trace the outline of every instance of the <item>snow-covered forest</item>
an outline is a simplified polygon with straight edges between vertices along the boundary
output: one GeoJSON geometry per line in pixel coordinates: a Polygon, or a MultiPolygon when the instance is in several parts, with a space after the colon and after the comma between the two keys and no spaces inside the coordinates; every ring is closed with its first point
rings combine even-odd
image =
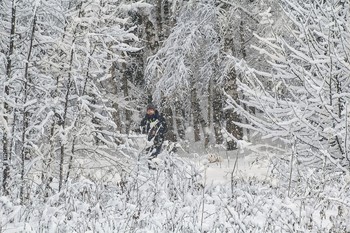
{"type": "Polygon", "coordinates": [[[0,0],[0,183],[0,233],[26,232],[184,232],[350,232],[350,2],[345,0],[43,0],[0,0]],[[150,170],[146,147],[153,145],[139,127],[149,103],[155,104],[167,123],[167,130],[161,152],[150,170]]]}

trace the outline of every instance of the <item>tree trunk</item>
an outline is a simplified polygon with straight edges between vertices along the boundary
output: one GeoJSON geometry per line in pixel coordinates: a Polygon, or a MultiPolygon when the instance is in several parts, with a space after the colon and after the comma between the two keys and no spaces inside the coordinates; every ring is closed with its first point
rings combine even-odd
{"type": "Polygon", "coordinates": [[[41,177],[42,183],[44,186],[44,196],[46,197],[50,196],[49,192],[50,186],[51,180],[52,182],[51,165],[52,161],[55,156],[55,142],[54,138],[55,132],[55,127],[56,123],[54,120],[51,125],[50,132],[49,143],[50,149],[46,156],[44,157],[43,162],[43,167],[41,177]]]}
{"type": "MultiPolygon", "coordinates": [[[[5,91],[4,96],[5,97],[3,111],[3,117],[6,125],[4,126],[3,131],[3,178],[2,182],[3,192],[4,196],[9,194],[8,186],[8,182],[10,170],[10,163],[9,144],[10,138],[8,126],[9,121],[8,116],[10,112],[10,108],[7,102],[7,98],[9,95],[9,84],[5,84],[4,91],[5,91]]],[[[8,81],[11,78],[12,72],[12,57],[14,50],[14,41],[16,25],[16,13],[15,0],[12,1],[11,22],[10,41],[8,54],[7,58],[6,73],[6,77],[8,81]]]]}
{"type": "Polygon", "coordinates": [[[221,91],[219,87],[214,87],[213,92],[213,99],[212,103],[213,107],[213,126],[215,135],[216,143],[217,144],[222,144],[223,142],[223,136],[221,130],[222,129],[221,122],[223,118],[223,112],[222,95],[221,91]]]}
{"type": "Polygon", "coordinates": [[[180,101],[176,100],[175,103],[175,114],[177,133],[180,139],[184,140],[185,138],[185,132],[184,115],[183,110],[180,101]]]}
{"type": "Polygon", "coordinates": [[[195,142],[199,141],[201,140],[200,131],[201,126],[202,128],[202,129],[204,137],[204,143],[205,147],[207,147],[209,143],[209,135],[206,130],[207,130],[207,123],[204,119],[202,115],[202,112],[200,106],[200,101],[197,95],[197,89],[193,86],[191,92],[191,102],[192,107],[191,108],[193,117],[194,131],[194,136],[195,142]]]}
{"type": "Polygon", "coordinates": [[[193,121],[194,137],[194,141],[196,142],[201,140],[200,131],[200,110],[199,101],[197,97],[197,92],[196,88],[192,86],[191,93],[191,110],[193,121]]]}
{"type": "MultiPolygon", "coordinates": [[[[73,64],[74,51],[72,48],[71,52],[70,57],[68,76],[67,87],[65,99],[63,116],[61,124],[63,134],[66,134],[65,130],[68,108],[70,92],[71,87],[72,83],[71,76],[73,64]]],[[[63,135],[63,140],[65,141],[61,141],[60,152],[59,174],[59,190],[60,192],[63,184],[64,177],[63,179],[64,167],[65,147],[66,140],[64,137],[67,135],[63,135]]],[[[72,44],[76,43],[75,42],[75,39],[73,39],[72,44]]]]}
{"type": "Polygon", "coordinates": [[[162,41],[164,39],[163,34],[163,29],[162,12],[162,1],[164,0],[157,0],[156,9],[157,28],[158,36],[159,40],[157,41],[162,41]]]}
{"type": "MultiPolygon", "coordinates": [[[[235,113],[233,109],[229,109],[225,111],[226,127],[227,132],[237,139],[237,140],[241,140],[243,137],[243,129],[235,124],[235,122],[240,122],[239,114],[235,113]]],[[[229,79],[229,80],[226,85],[225,90],[238,104],[239,102],[236,80],[237,78],[234,68],[233,67],[228,75],[229,79]]],[[[227,141],[227,150],[232,150],[237,149],[237,144],[235,140],[229,137],[227,141]]]]}
{"type": "Polygon", "coordinates": [[[209,129],[211,128],[212,124],[213,108],[213,97],[214,99],[213,94],[213,83],[212,79],[209,80],[208,91],[207,89],[208,93],[208,97],[207,112],[208,125],[209,129]]]}
{"type": "MultiPolygon", "coordinates": [[[[110,70],[111,76],[111,80],[110,84],[112,88],[112,90],[111,91],[114,96],[117,96],[118,92],[118,86],[116,80],[116,75],[117,63],[115,62],[113,62],[110,70]]],[[[115,100],[112,105],[112,107],[115,111],[112,114],[113,119],[115,124],[116,124],[118,130],[121,130],[122,125],[120,117],[120,112],[118,103],[115,100]]]]}
{"type": "MultiPolygon", "coordinates": [[[[242,57],[245,61],[247,56],[246,53],[246,48],[245,46],[246,42],[244,38],[244,25],[243,14],[241,14],[241,20],[239,28],[240,30],[240,45],[241,49],[240,49],[242,56],[242,57]]],[[[249,111],[250,113],[250,107],[249,109],[246,103],[243,103],[243,107],[245,111],[249,111]]],[[[250,139],[250,130],[248,129],[246,129],[247,137],[249,141],[250,139]]],[[[245,123],[248,124],[249,122],[249,121],[246,117],[245,119],[245,123]]],[[[245,97],[244,94],[243,92],[242,99],[246,98],[245,97]]]]}
{"type": "Polygon", "coordinates": [[[74,137],[73,139],[71,151],[71,156],[70,154],[68,165],[67,172],[66,176],[65,183],[67,183],[70,175],[71,170],[72,170],[73,165],[73,161],[75,150],[75,146],[74,148],[75,142],[77,137],[74,137]]]}
{"type": "MultiPolygon", "coordinates": [[[[207,147],[209,143],[209,134],[207,133],[207,129],[208,125],[203,116],[197,91],[198,91],[196,86],[198,82],[198,78],[196,73],[195,71],[191,78],[191,108],[193,119],[194,131],[194,135],[195,141],[197,141],[201,140],[200,131],[201,126],[203,128],[202,129],[204,137],[204,143],[205,147],[207,147]]],[[[200,50],[199,54],[194,57],[194,63],[192,69],[193,70],[199,70],[200,65],[199,60],[202,56],[200,50]]]]}
{"type": "MultiPolygon", "coordinates": [[[[127,66],[127,64],[125,63],[123,63],[123,71],[122,84],[122,88],[125,101],[129,101],[129,88],[128,81],[130,80],[131,76],[131,72],[127,66]]],[[[128,134],[129,134],[130,131],[131,121],[132,112],[130,110],[126,109],[125,110],[125,133],[128,134]]]]}
{"type": "MultiPolygon", "coordinates": [[[[227,150],[232,150],[237,149],[237,142],[231,137],[233,137],[237,140],[241,140],[243,137],[243,129],[235,124],[235,122],[241,122],[239,115],[235,113],[233,109],[229,109],[224,112],[224,116],[226,121],[226,130],[230,135],[227,140],[227,150]]],[[[227,80],[225,86],[225,92],[231,96],[239,104],[239,97],[237,89],[237,77],[236,72],[234,67],[231,67],[227,74],[227,80]]],[[[223,52],[231,55],[234,54],[234,46],[233,36],[231,35],[232,31],[231,33],[227,33],[224,38],[223,52]]]]}
{"type": "MultiPolygon", "coordinates": [[[[341,97],[337,98],[338,102],[337,101],[338,114],[339,120],[342,119],[342,113],[344,109],[345,102],[343,98],[341,97]]],[[[338,135],[337,134],[336,139],[338,146],[339,150],[343,156],[347,151],[347,147],[346,149],[345,145],[343,149],[343,143],[341,139],[340,139],[338,135]]],[[[335,82],[337,94],[342,94],[341,83],[338,76],[335,77],[335,82]]],[[[347,117],[346,115],[345,113],[345,117],[347,117]]]]}
{"type": "MultiPolygon", "coordinates": [[[[166,140],[173,141],[171,142],[176,142],[177,140],[177,138],[175,132],[174,125],[174,121],[173,112],[170,106],[164,109],[164,115],[167,123],[168,129],[168,131],[166,135],[166,140]]],[[[163,106],[165,106],[164,104],[163,106]]]]}
{"type": "Polygon", "coordinates": [[[165,38],[167,38],[170,34],[171,22],[170,20],[171,16],[170,5],[169,0],[163,0],[163,15],[164,13],[163,22],[163,31],[162,33],[165,38]]]}
{"type": "Polygon", "coordinates": [[[157,50],[159,45],[158,42],[158,38],[155,31],[156,31],[155,27],[156,27],[148,18],[147,16],[142,16],[142,20],[144,27],[144,31],[146,44],[145,55],[145,59],[144,63],[146,63],[146,61],[147,57],[154,54],[157,50]]]}
{"type": "Polygon", "coordinates": [[[23,110],[23,114],[22,123],[23,123],[22,130],[22,137],[21,166],[21,185],[20,192],[21,204],[24,204],[24,193],[25,181],[24,177],[25,169],[25,160],[27,159],[28,155],[28,147],[27,143],[28,139],[28,135],[27,130],[29,126],[29,115],[30,115],[27,109],[28,94],[29,90],[29,85],[27,84],[31,83],[31,81],[29,77],[29,64],[31,57],[32,50],[33,46],[34,36],[36,25],[36,15],[34,15],[33,23],[32,28],[29,49],[26,63],[25,67],[24,78],[24,98],[23,103],[25,106],[23,110]]]}

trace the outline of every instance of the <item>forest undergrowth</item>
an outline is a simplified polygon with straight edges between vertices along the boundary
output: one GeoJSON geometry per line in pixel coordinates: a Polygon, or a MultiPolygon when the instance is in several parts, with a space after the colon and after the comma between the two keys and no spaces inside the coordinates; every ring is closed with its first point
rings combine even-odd
{"type": "Polygon", "coordinates": [[[292,173],[286,162],[274,155],[271,165],[271,175],[277,182],[272,182],[254,177],[231,176],[230,182],[222,184],[207,183],[203,171],[205,167],[181,158],[177,154],[164,152],[160,156],[160,162],[156,170],[149,170],[145,159],[132,164],[128,172],[110,168],[109,173],[118,173],[111,177],[119,177],[112,182],[93,174],[88,178],[80,175],[69,181],[60,192],[53,192],[45,197],[41,195],[40,186],[32,187],[30,197],[23,206],[5,197],[0,197],[0,232],[162,232],[346,232],[350,230],[349,218],[350,200],[349,178],[340,172],[327,174],[323,169],[305,169],[305,167],[296,167],[292,173]]]}

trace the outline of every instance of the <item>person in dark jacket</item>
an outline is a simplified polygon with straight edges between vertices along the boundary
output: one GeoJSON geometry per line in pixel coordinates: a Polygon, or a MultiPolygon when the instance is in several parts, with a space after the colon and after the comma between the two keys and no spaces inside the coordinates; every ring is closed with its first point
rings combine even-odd
{"type": "Polygon", "coordinates": [[[164,141],[165,134],[167,130],[167,125],[165,119],[162,115],[160,115],[154,104],[149,104],[147,107],[147,111],[145,117],[142,119],[141,124],[141,129],[143,134],[147,134],[147,138],[148,142],[153,140],[153,145],[145,150],[151,153],[149,158],[155,158],[160,153],[162,145],[164,141]]]}

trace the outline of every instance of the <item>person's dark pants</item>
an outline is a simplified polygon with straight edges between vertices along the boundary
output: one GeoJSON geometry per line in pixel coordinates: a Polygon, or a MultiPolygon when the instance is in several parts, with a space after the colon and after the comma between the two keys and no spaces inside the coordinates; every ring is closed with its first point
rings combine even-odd
{"type": "Polygon", "coordinates": [[[145,150],[149,153],[151,153],[149,157],[150,157],[150,159],[156,158],[161,151],[162,146],[164,139],[162,138],[156,137],[154,140],[154,144],[145,150]]]}
{"type": "Polygon", "coordinates": [[[151,160],[155,158],[160,154],[163,142],[163,139],[155,138],[154,143],[155,144],[146,149],[146,151],[150,154],[148,158],[148,168],[152,170],[156,170],[156,163],[154,164],[151,160]]]}

